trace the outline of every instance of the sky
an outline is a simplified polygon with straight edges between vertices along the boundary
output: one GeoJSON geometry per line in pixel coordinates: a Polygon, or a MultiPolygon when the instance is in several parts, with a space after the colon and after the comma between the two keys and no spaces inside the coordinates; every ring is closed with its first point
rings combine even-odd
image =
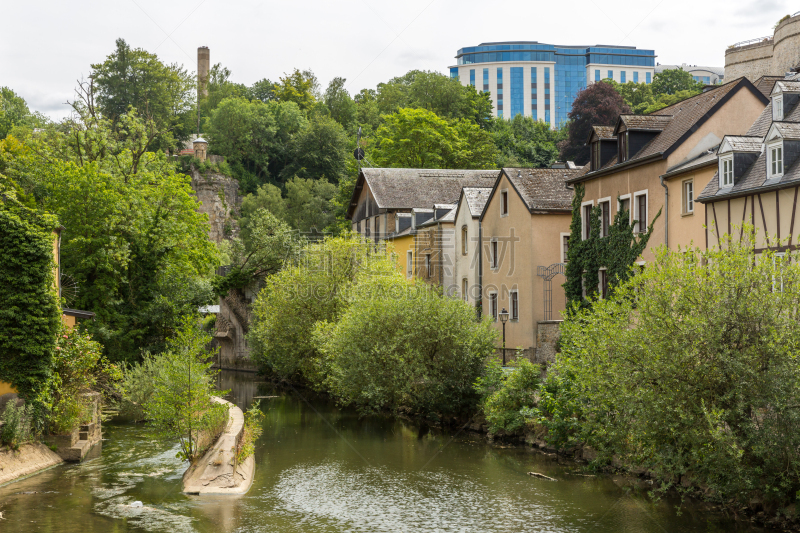
{"type": "Polygon", "coordinates": [[[212,64],[220,63],[232,71],[231,80],[249,85],[265,77],[274,81],[295,68],[313,70],[324,88],[333,77],[345,77],[351,95],[414,69],[433,70],[446,73],[458,49],[486,42],[522,40],[564,45],[624,45],[655,50],[659,63],[724,66],[724,52],[730,44],[770,34],[777,20],[800,9],[800,5],[781,0],[731,0],[721,1],[673,0],[558,0],[554,1],[466,0],[404,0],[400,2],[373,0],[338,0],[293,2],[268,0],[31,0],[5,3],[3,30],[0,34],[0,86],[8,86],[27,101],[31,108],[58,119],[67,115],[77,81],[91,72],[91,64],[101,62],[113,51],[116,38],[122,37],[133,47],[156,53],[164,63],[180,63],[195,72],[198,46],[209,46],[212,64]]]}

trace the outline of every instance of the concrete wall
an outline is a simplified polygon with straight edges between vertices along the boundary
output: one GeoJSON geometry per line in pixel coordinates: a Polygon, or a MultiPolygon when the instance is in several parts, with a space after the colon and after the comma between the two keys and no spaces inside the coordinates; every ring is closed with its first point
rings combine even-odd
{"type": "Polygon", "coordinates": [[[744,76],[753,81],[764,75],[782,75],[800,64],[800,16],[795,16],[779,24],[775,30],[772,38],[761,42],[739,47],[727,49],[725,59],[725,75],[728,80],[744,76]]]}

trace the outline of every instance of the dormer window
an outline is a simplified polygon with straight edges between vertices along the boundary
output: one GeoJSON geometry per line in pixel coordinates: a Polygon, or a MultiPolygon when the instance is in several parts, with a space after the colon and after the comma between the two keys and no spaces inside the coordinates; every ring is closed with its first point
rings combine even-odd
{"type": "Polygon", "coordinates": [[[618,134],[619,152],[619,163],[625,162],[628,158],[628,131],[618,134]]]}
{"type": "Polygon", "coordinates": [[[773,97],[773,121],[781,121],[784,119],[783,108],[783,98],[782,94],[777,96],[773,97]]]}
{"type": "Polygon", "coordinates": [[[783,144],[779,142],[768,146],[768,171],[770,179],[783,176],[784,163],[783,154],[783,144]]]}
{"type": "Polygon", "coordinates": [[[591,165],[592,170],[599,170],[601,166],[600,161],[601,161],[600,146],[600,142],[598,141],[593,143],[591,148],[592,152],[592,167],[591,165]]]}
{"type": "Polygon", "coordinates": [[[734,185],[733,160],[732,154],[728,156],[720,158],[719,164],[720,186],[721,188],[730,187],[734,185]]]}

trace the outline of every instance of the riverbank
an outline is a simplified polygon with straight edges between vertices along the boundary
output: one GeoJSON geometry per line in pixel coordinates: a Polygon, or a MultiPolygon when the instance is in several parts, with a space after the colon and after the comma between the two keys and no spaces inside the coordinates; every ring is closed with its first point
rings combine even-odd
{"type": "Polygon", "coordinates": [[[41,472],[64,462],[61,457],[45,445],[41,443],[29,443],[21,445],[19,450],[12,450],[7,447],[0,448],[0,485],[10,483],[41,472]]]}
{"type": "Polygon", "coordinates": [[[229,421],[224,431],[210,447],[207,452],[186,471],[183,477],[183,493],[198,495],[238,495],[245,494],[251,487],[255,470],[255,461],[252,455],[248,456],[240,465],[236,460],[238,445],[243,435],[244,429],[244,415],[240,408],[228,401],[215,396],[214,401],[221,404],[227,404],[229,409],[228,413],[229,421]]]}

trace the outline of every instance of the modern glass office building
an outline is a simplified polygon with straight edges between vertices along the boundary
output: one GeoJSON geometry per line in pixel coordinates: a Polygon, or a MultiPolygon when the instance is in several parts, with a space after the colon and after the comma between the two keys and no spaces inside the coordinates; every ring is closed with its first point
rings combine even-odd
{"type": "Polygon", "coordinates": [[[556,127],[566,121],[577,93],[591,83],[607,78],[623,83],[630,81],[651,83],[656,59],[654,51],[621,46],[561,46],[532,42],[484,43],[478,46],[462,48],[456,53],[457,65],[450,67],[450,75],[460,79],[462,83],[490,93],[494,104],[496,116],[510,119],[519,113],[547,122],[556,127]],[[476,85],[477,80],[482,80],[482,85],[476,85]]]}

